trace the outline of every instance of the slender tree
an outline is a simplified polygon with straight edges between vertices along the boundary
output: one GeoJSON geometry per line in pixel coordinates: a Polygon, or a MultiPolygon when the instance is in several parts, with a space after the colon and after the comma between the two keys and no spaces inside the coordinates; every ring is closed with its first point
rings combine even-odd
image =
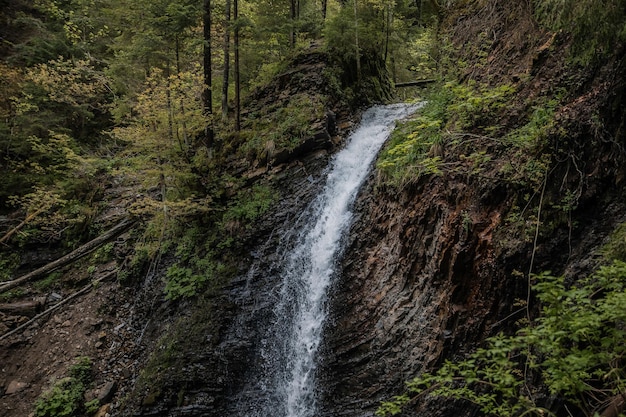
{"type": "Polygon", "coordinates": [[[224,59],[223,80],[222,91],[222,118],[227,120],[228,114],[228,97],[229,83],[230,61],[230,29],[231,7],[231,0],[225,0],[225,13],[224,36],[224,43],[223,47],[224,59]]]}
{"type": "Polygon", "coordinates": [[[357,0],[353,0],[354,8],[354,13],[355,35],[355,50],[357,78],[357,82],[360,82],[361,78],[361,68],[360,53],[359,40],[358,29],[359,31],[358,24],[358,13],[357,0]]]}
{"type": "Polygon", "coordinates": [[[212,147],[214,140],[214,134],[212,116],[212,96],[211,43],[211,0],[204,0],[203,15],[203,30],[204,50],[203,54],[204,74],[204,83],[202,96],[203,102],[203,113],[206,118],[205,139],[207,147],[212,147]]]}
{"type": "Polygon", "coordinates": [[[296,27],[297,7],[297,3],[296,5],[297,0],[290,0],[290,44],[291,48],[295,48],[296,38],[296,27]]]}
{"type": "Polygon", "coordinates": [[[240,94],[240,77],[239,42],[239,36],[240,30],[239,25],[239,21],[238,0],[233,0],[233,15],[235,23],[234,32],[234,62],[235,100],[235,127],[236,131],[241,131],[241,117],[240,94]]]}

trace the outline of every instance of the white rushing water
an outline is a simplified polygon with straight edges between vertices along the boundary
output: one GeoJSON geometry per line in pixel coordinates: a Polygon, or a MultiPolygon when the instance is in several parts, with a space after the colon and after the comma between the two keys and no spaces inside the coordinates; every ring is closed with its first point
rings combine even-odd
{"type": "Polygon", "coordinates": [[[342,240],[352,221],[352,206],[360,187],[368,174],[373,161],[392,129],[396,120],[403,118],[416,110],[420,105],[395,104],[373,107],[364,113],[361,124],[348,139],[347,146],[332,159],[325,186],[303,215],[304,224],[296,231],[297,240],[285,257],[281,270],[282,281],[274,311],[275,321],[265,342],[266,374],[270,375],[269,380],[260,384],[271,398],[261,410],[255,410],[255,416],[294,417],[312,417],[317,415],[315,379],[318,352],[322,338],[322,331],[327,313],[326,305],[327,291],[335,274],[335,267],[342,250],[342,240]]]}

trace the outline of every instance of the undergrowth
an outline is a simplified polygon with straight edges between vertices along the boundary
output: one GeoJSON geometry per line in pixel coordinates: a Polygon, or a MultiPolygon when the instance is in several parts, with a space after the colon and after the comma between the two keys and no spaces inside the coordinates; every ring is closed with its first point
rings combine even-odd
{"type": "Polygon", "coordinates": [[[608,0],[604,1],[590,0],[533,0],[535,17],[543,25],[555,31],[564,31],[571,34],[573,38],[573,44],[569,52],[571,61],[575,64],[584,66],[596,64],[614,51],[617,45],[626,41],[626,4],[621,0],[608,0]]]}
{"type": "Polygon", "coordinates": [[[626,366],[624,359],[626,347],[623,343],[626,333],[626,262],[614,259],[610,264],[603,266],[594,274],[569,286],[564,278],[545,273],[535,276],[534,290],[541,305],[541,315],[531,322],[520,322],[518,331],[512,336],[500,334],[487,340],[486,347],[478,349],[466,359],[458,362],[448,361],[435,372],[426,372],[407,382],[407,392],[383,403],[377,412],[378,416],[397,415],[409,401],[419,401],[427,396],[467,400],[477,405],[484,414],[502,417],[529,415],[543,416],[556,414],[537,401],[537,394],[528,389],[526,381],[540,379],[550,394],[563,400],[573,410],[574,406],[585,416],[596,416],[603,412],[613,397],[621,395],[625,389],[626,366]]]}
{"type": "MultiPolygon", "coordinates": [[[[414,119],[404,122],[393,132],[389,141],[379,156],[377,166],[384,182],[391,185],[397,186],[416,181],[423,175],[439,174],[452,167],[443,163],[446,149],[463,144],[466,137],[481,137],[490,139],[487,135],[500,130],[499,126],[489,125],[490,121],[496,119],[495,115],[502,110],[515,91],[513,86],[506,84],[494,87],[473,82],[463,84],[450,82],[432,87],[424,98],[426,103],[414,119]],[[478,130],[482,135],[473,134],[478,130]]],[[[488,160],[477,150],[463,157],[469,161],[473,171],[488,160]]]]}
{"type": "Polygon", "coordinates": [[[79,357],[69,370],[69,376],[60,380],[48,391],[42,394],[37,401],[34,413],[35,417],[70,417],[75,416],[90,415],[97,411],[99,404],[97,399],[94,401],[85,401],[84,394],[93,382],[92,367],[91,359],[87,357],[79,357]]]}
{"type": "Polygon", "coordinates": [[[279,102],[261,111],[249,115],[250,128],[241,134],[248,138],[238,150],[251,160],[261,159],[270,162],[275,152],[283,150],[291,151],[301,144],[304,139],[310,138],[314,134],[313,125],[316,120],[323,120],[324,114],[324,106],[320,97],[304,93],[297,93],[289,97],[287,103],[279,102]]]}

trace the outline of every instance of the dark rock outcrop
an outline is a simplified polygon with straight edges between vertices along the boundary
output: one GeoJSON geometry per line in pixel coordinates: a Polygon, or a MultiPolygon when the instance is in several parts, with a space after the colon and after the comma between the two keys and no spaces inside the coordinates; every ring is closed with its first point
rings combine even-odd
{"type": "MultiPolygon", "coordinates": [[[[475,177],[462,169],[447,170],[440,176],[423,177],[402,188],[381,188],[373,175],[358,204],[360,217],[353,227],[340,278],[333,293],[321,378],[324,417],[371,417],[381,402],[405,391],[405,381],[448,360],[460,359],[477,348],[485,338],[500,332],[514,332],[515,322],[526,313],[514,303],[528,297],[529,271],[565,274],[571,281],[587,275],[598,265],[599,250],[617,225],[626,220],[626,205],[623,200],[625,163],[623,123],[625,116],[623,102],[618,112],[614,101],[626,91],[618,62],[609,62],[599,71],[578,71],[565,65],[565,52],[555,47],[546,53],[545,43],[554,41],[554,35],[538,32],[525,2],[493,0],[462,9],[470,14],[446,23],[452,41],[463,46],[462,58],[471,61],[474,35],[486,29],[495,36],[487,61],[494,65],[468,67],[466,76],[492,83],[516,82],[519,93],[496,123],[509,128],[518,126],[528,101],[573,77],[586,80],[585,87],[571,94],[555,117],[565,133],[555,135],[545,152],[552,156],[543,194],[540,188],[526,208],[536,215],[541,208],[541,231],[534,242],[535,222],[526,223],[526,237],[507,219],[527,189],[506,179],[499,170],[505,161],[516,158],[506,146],[494,145],[493,141],[475,141],[471,148],[447,147],[444,163],[457,164],[465,154],[484,149],[493,158],[486,171],[475,177]],[[567,222],[559,218],[558,203],[567,189],[578,190],[579,196],[567,222]],[[599,136],[593,129],[592,112],[603,117],[608,130],[599,136]],[[536,55],[549,53],[551,59],[535,60],[536,55]],[[519,74],[533,75],[521,82],[519,74]],[[516,15],[515,23],[506,19],[516,15]]],[[[409,404],[406,416],[471,416],[480,414],[467,402],[428,400],[409,404]]],[[[531,296],[531,314],[538,309],[531,296]]]]}

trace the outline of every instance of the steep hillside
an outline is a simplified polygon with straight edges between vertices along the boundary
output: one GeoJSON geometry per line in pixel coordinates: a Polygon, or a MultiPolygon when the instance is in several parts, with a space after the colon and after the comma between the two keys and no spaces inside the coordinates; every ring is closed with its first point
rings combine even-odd
{"type": "MultiPolygon", "coordinates": [[[[379,163],[382,172],[372,178],[359,203],[361,217],[353,230],[333,302],[334,320],[329,325],[324,380],[326,405],[332,416],[370,416],[382,401],[404,392],[404,382],[449,360],[458,360],[476,349],[486,337],[502,332],[513,333],[520,319],[538,314],[540,306],[529,286],[536,282],[532,275],[547,270],[556,275],[565,274],[567,282],[575,282],[610,260],[602,255],[611,234],[626,218],[626,203],[623,198],[625,166],[624,46],[617,43],[611,53],[583,66],[572,57],[576,39],[565,32],[555,32],[541,27],[527,1],[466,1],[452,8],[439,33],[440,39],[448,41],[449,58],[460,70],[449,77],[450,83],[429,96],[431,101],[445,101],[442,119],[424,117],[408,127],[379,163]],[[414,152],[410,164],[395,172],[388,169],[408,147],[414,152]],[[433,120],[443,127],[434,134],[424,125],[433,120]],[[421,151],[415,150],[421,137],[425,142],[421,151]],[[532,136],[532,145],[519,145],[532,136]]],[[[433,400],[422,396],[405,406],[403,415],[454,416],[483,415],[468,401],[433,400]]],[[[568,410],[557,396],[549,398],[541,386],[534,386],[532,400],[560,415],[585,415],[570,404],[568,410]]],[[[594,403],[600,413],[606,409],[607,402],[594,403]]]]}

